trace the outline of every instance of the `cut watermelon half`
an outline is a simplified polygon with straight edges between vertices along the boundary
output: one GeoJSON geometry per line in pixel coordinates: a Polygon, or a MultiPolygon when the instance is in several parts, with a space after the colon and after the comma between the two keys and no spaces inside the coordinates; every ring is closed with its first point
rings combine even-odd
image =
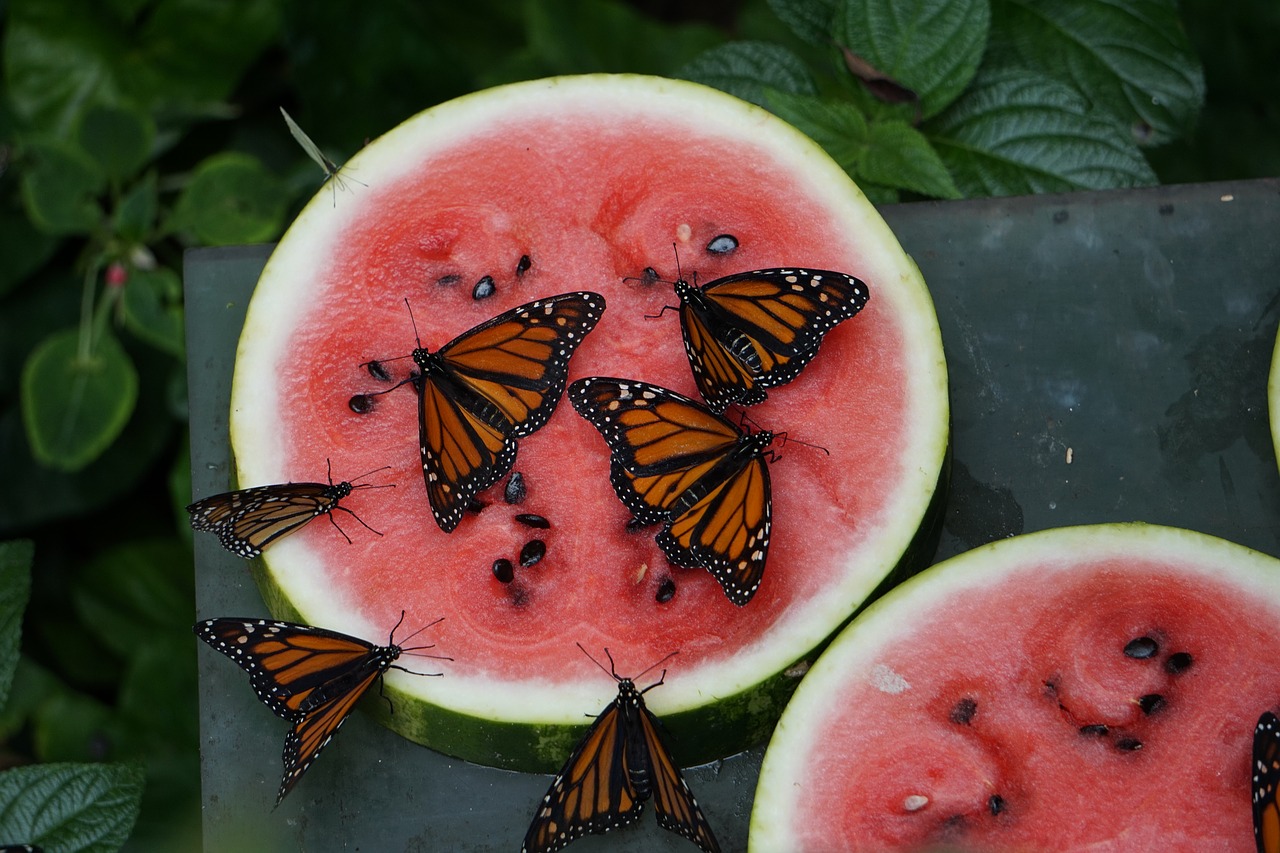
{"type": "Polygon", "coordinates": [[[1250,771],[1253,731],[1261,711],[1280,707],[1280,634],[1280,561],[1223,540],[1179,529],[1133,523],[1057,529],[1005,540],[967,552],[917,575],[868,607],[827,649],[798,688],[766,751],[751,820],[750,850],[923,850],[1252,850],[1250,771]]]}
{"type": "Polygon", "coordinates": [[[766,738],[806,661],[899,566],[919,562],[923,532],[935,519],[948,435],[947,379],[936,316],[922,278],[875,210],[837,165],[807,138],[761,109],[696,84],[637,76],[593,75],[516,84],[479,93],[427,110],[366,147],[344,167],[345,191],[319,193],[290,228],[261,274],[237,352],[230,429],[239,485],[317,480],[331,459],[335,479],[390,466],[367,481],[397,485],[351,495],[343,504],[383,535],[352,526],[349,545],[330,525],[315,523],[268,548],[256,576],[272,614],[381,642],[404,609],[407,627],[445,618],[433,631],[437,652],[453,657],[440,680],[390,672],[388,726],[445,753],[500,767],[549,771],[558,767],[593,713],[610,700],[614,686],[579,649],[610,650],[621,675],[637,673],[674,651],[663,686],[645,697],[671,731],[673,751],[687,764],[731,754],[766,738]],[[364,365],[376,359],[395,381],[409,377],[416,333],[430,350],[517,304],[578,289],[601,293],[609,308],[572,358],[569,379],[602,373],[654,382],[690,396],[697,394],[682,342],[672,287],[644,274],[676,279],[675,244],[683,272],[704,281],[747,270],[798,265],[845,271],[867,282],[872,296],[865,311],[831,331],[804,374],[749,411],[758,425],[822,447],[789,446],[773,464],[773,531],[767,571],[749,607],[731,605],[709,572],[670,567],[649,531],[628,532],[628,513],[610,487],[608,450],[594,429],[564,402],[541,430],[520,440],[515,466],[528,488],[523,504],[506,504],[501,481],[479,496],[488,506],[447,535],[433,522],[423,486],[414,388],[366,397],[389,386],[364,365]],[[546,549],[537,565],[494,571],[536,538],[546,549]],[[520,512],[544,516],[550,529],[529,529],[514,518],[520,512]]]}

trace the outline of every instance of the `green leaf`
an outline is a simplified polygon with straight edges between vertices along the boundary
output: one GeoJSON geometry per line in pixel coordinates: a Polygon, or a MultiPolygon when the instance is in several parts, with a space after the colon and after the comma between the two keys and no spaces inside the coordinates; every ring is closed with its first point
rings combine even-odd
{"type": "Polygon", "coordinates": [[[137,817],[144,782],[141,768],[128,765],[88,765],[57,763],[14,768],[0,773],[0,812],[5,818],[6,842],[36,843],[48,850],[82,851],[86,853],[112,853],[125,843],[137,817]]]}
{"type": "Polygon", "coordinates": [[[184,318],[180,280],[177,273],[167,268],[159,267],[152,270],[132,269],[124,286],[122,302],[124,325],[131,332],[148,343],[180,359],[185,352],[184,318]]]}
{"type": "Polygon", "coordinates": [[[768,0],[769,9],[801,39],[815,45],[826,46],[830,44],[834,20],[841,7],[841,0],[768,0]]]}
{"type": "Polygon", "coordinates": [[[23,616],[29,598],[34,544],[29,540],[0,541],[0,708],[5,707],[18,661],[23,616]]]}
{"type": "Polygon", "coordinates": [[[193,558],[189,549],[177,538],[127,542],[101,552],[85,565],[72,583],[69,595],[76,612],[103,645],[123,659],[129,659],[137,649],[160,641],[166,636],[188,636],[194,617],[193,558]]]}
{"type": "Polygon", "coordinates": [[[100,170],[109,180],[120,182],[136,173],[150,158],[155,135],[155,126],[150,116],[136,109],[101,105],[92,105],[81,115],[78,131],[78,144],[98,165],[100,170]]]}
{"type": "Polygon", "coordinates": [[[37,230],[28,217],[7,209],[0,211],[0,257],[5,259],[0,265],[0,298],[12,290],[14,286],[45,264],[52,255],[59,241],[48,233],[37,230]]]}
{"type": "Polygon", "coordinates": [[[1130,137],[1107,119],[1094,115],[1084,98],[1065,85],[1033,72],[1011,70],[982,74],[966,95],[925,129],[965,196],[1027,194],[1149,185],[1155,182],[1154,174],[1130,137]]]}
{"type": "Polygon", "coordinates": [[[142,244],[147,242],[155,227],[159,205],[157,178],[155,171],[151,171],[129,189],[120,200],[115,211],[115,227],[117,235],[120,239],[129,243],[142,244]]]}
{"type": "Polygon", "coordinates": [[[36,459],[46,466],[68,472],[79,470],[100,456],[122,431],[132,412],[138,395],[138,376],[129,356],[110,332],[104,331],[89,354],[81,353],[79,329],[68,329],[49,336],[29,356],[21,376],[21,397],[27,438],[36,459]]]}
{"type": "Polygon", "coordinates": [[[116,746],[119,739],[119,728],[109,707],[87,694],[64,688],[36,707],[33,719],[33,744],[36,757],[43,762],[72,761],[96,761],[119,757],[116,746]]]}
{"type": "Polygon", "coordinates": [[[21,188],[25,209],[33,224],[43,232],[55,235],[90,232],[104,217],[96,198],[105,188],[103,175],[86,155],[70,145],[57,142],[44,142],[31,145],[27,152],[31,159],[30,166],[22,171],[21,188]]]}
{"type": "Polygon", "coordinates": [[[278,236],[283,227],[289,198],[286,186],[255,157],[244,153],[229,152],[214,155],[201,162],[176,204],[169,230],[191,230],[204,244],[225,245],[268,241],[278,236]]]}
{"type": "Polygon", "coordinates": [[[0,713],[0,739],[8,740],[27,726],[29,720],[35,716],[37,709],[53,696],[68,689],[50,671],[25,656],[20,656],[14,672],[9,699],[0,713]]]}
{"type": "Polygon", "coordinates": [[[1203,102],[1205,90],[1202,67],[1179,20],[1177,4],[1168,0],[1075,0],[1057,3],[1032,0],[993,0],[993,32],[987,62],[992,68],[1025,67],[1070,84],[1129,132],[1138,144],[1158,145],[1191,132],[1203,102]]]}
{"type": "Polygon", "coordinates": [[[866,194],[878,201],[896,201],[894,190],[906,190],[941,198],[959,198],[960,194],[943,163],[926,138],[907,123],[893,119],[879,119],[870,122],[853,104],[787,94],[771,90],[767,93],[768,105],[775,113],[811,137],[856,180],[866,194]]]}
{"type": "Polygon", "coordinates": [[[816,95],[817,87],[803,60],[785,47],[765,42],[739,41],[722,45],[705,52],[683,67],[676,76],[711,86],[761,106],[766,106],[765,90],[769,88],[795,95],[816,95]]]}
{"type": "Polygon", "coordinates": [[[835,22],[837,41],[885,75],[918,95],[923,117],[934,116],[959,96],[974,78],[986,45],[991,22],[991,11],[988,0],[846,0],[835,22]]]}

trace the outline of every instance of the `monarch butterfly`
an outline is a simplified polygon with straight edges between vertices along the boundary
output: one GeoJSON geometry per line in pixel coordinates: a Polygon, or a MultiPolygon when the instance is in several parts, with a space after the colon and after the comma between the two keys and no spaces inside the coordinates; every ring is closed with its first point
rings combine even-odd
{"type": "MultiPolygon", "coordinates": [[[[285,740],[283,753],[284,773],[276,801],[277,806],[301,778],[371,685],[391,668],[422,675],[436,675],[440,673],[418,673],[393,663],[403,654],[434,647],[430,645],[406,648],[394,643],[394,634],[404,619],[403,611],[386,646],[378,646],[356,637],[308,625],[262,619],[233,617],[208,619],[194,624],[194,632],[204,641],[233,660],[250,675],[251,684],[260,700],[279,716],[295,724],[285,740]]],[[[411,636],[441,621],[437,619],[411,636]]]]}
{"type": "Polygon", "coordinates": [[[1252,780],[1252,803],[1255,837],[1258,853],[1277,853],[1280,849],[1280,769],[1280,719],[1268,710],[1260,716],[1254,734],[1252,780]]]}
{"type": "Polygon", "coordinates": [[[770,482],[766,461],[774,434],[766,430],[745,434],[728,420],[694,401],[662,387],[632,380],[592,377],[571,384],[568,396],[575,409],[601,433],[611,450],[611,482],[616,493],[641,525],[664,523],[655,540],[673,563],[686,568],[705,567],[712,573],[732,603],[743,606],[756,594],[764,571],[771,532],[770,482]]]}
{"type": "Polygon", "coordinates": [[[645,706],[643,694],[664,682],[665,669],[658,681],[640,691],[632,679],[617,676],[612,658],[606,650],[610,663],[609,673],[618,684],[618,694],[597,717],[553,781],[539,805],[523,842],[522,853],[553,853],[587,833],[599,834],[633,823],[641,817],[645,801],[653,796],[659,825],[690,840],[707,853],[718,853],[720,847],[709,824],[659,734],[657,718],[645,706]]]}
{"type": "Polygon", "coordinates": [[[685,348],[698,389],[712,411],[721,413],[730,405],[751,406],[766,400],[765,389],[793,381],[816,353],[827,331],[862,310],[869,298],[868,286],[856,277],[840,272],[792,267],[758,270],[718,278],[699,288],[680,277],[672,284],[680,301],[679,311],[685,348]]]}
{"type": "Polygon", "coordinates": [[[350,544],[350,540],[331,515],[336,509],[347,513],[372,532],[377,533],[348,508],[339,505],[339,501],[358,489],[392,487],[367,484],[353,485],[351,481],[332,482],[330,465],[328,483],[305,482],[268,485],[223,493],[204,498],[187,506],[192,529],[216,533],[222,545],[236,555],[248,559],[257,557],[267,545],[303,526],[320,515],[328,515],[334,526],[350,544]]]}
{"type": "Polygon", "coordinates": [[[411,355],[419,370],[411,379],[419,395],[420,449],[425,485],[434,518],[444,532],[454,531],[473,496],[496,482],[514,465],[518,439],[532,434],[547,422],[557,405],[567,380],[569,358],[600,318],[606,306],[603,296],[590,292],[574,292],[535,301],[514,308],[466,332],[432,353],[420,343],[411,355]]]}

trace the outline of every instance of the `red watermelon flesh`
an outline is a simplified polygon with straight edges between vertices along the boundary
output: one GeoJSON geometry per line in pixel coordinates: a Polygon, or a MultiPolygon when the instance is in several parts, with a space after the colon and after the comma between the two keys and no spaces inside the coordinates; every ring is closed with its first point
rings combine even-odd
{"type": "Polygon", "coordinates": [[[752,850],[920,850],[940,845],[959,850],[1251,850],[1250,759],[1253,729],[1261,710],[1280,706],[1280,673],[1272,663],[1280,652],[1280,563],[1253,552],[1196,534],[1153,527],[1104,526],[1053,531],[991,546],[930,570],[865,612],[820,660],[788,709],[766,757],[752,828],[752,850]],[[790,799],[785,788],[801,784],[804,794],[790,799]],[[780,813],[791,813],[784,828],[771,823],[780,813]]]}
{"type": "Polygon", "coordinates": [[[372,146],[350,166],[365,184],[306,210],[264,272],[238,356],[232,432],[242,483],[314,479],[329,458],[341,478],[388,466],[368,479],[397,488],[360,491],[343,502],[383,536],[346,524],[351,546],[326,525],[313,524],[267,553],[269,572],[291,611],[375,637],[407,610],[406,625],[447,617],[432,632],[439,651],[453,657],[445,679],[408,687],[426,692],[479,690],[458,705],[481,716],[529,713],[575,721],[606,698],[612,685],[575,646],[612,651],[622,674],[633,674],[675,650],[665,688],[650,694],[652,707],[716,701],[712,671],[729,672],[740,686],[770,676],[820,642],[892,568],[914,534],[938,477],[945,443],[945,382],[931,309],[914,269],[865,201],[866,219],[831,212],[849,206],[815,148],[814,164],[781,162],[776,148],[711,121],[703,127],[663,98],[620,105],[606,92],[557,100],[553,110],[509,99],[500,121],[487,109],[454,116],[451,133],[424,146],[372,146]],[[429,350],[518,303],[571,290],[597,291],[609,307],[572,359],[570,379],[597,374],[643,379],[697,397],[678,325],[670,283],[628,280],[652,266],[667,280],[678,276],[674,243],[684,275],[703,282],[734,272],[798,264],[849,272],[867,280],[872,298],[861,314],[833,330],[804,374],[749,412],[758,425],[822,447],[775,444],[773,534],[767,571],[758,594],[744,609],[731,604],[709,572],[669,567],[650,530],[626,532],[629,515],[608,484],[608,450],[598,433],[565,402],[541,431],[521,440],[515,468],[525,476],[529,496],[518,508],[503,503],[501,483],[480,496],[489,506],[447,535],[432,522],[423,487],[417,436],[417,396],[410,385],[373,399],[373,412],[353,413],[350,398],[387,388],[360,365],[378,358],[398,382],[409,375],[415,339],[406,299],[429,350]],[[546,541],[546,558],[503,585],[490,568],[535,537],[546,541]],[[520,511],[548,518],[550,530],[527,529],[512,519],[520,511]],[[738,249],[717,255],[705,247],[724,233],[736,238],[738,249]],[[485,685],[512,685],[524,691],[518,707],[485,685]],[[656,602],[658,586],[670,576],[678,588],[670,602],[656,602]],[[491,275],[495,295],[475,300],[472,285],[491,275]],[[773,648],[769,638],[799,635],[799,644],[773,648]]]}

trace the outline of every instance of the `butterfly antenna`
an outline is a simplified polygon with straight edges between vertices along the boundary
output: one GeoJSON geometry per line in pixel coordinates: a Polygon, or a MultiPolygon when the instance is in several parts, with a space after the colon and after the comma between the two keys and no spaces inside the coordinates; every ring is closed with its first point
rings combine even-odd
{"type": "Polygon", "coordinates": [[[418,348],[423,349],[418,330],[416,326],[416,322],[413,315],[411,306],[407,297],[404,300],[410,316],[412,326],[415,333],[415,340],[418,348]]]}
{"type": "MultiPolygon", "coordinates": [[[[440,617],[435,620],[423,626],[405,638],[401,642],[402,646],[409,641],[431,627],[438,624],[444,620],[444,617],[440,617]]],[[[419,649],[424,648],[431,648],[434,644],[415,648],[419,649]]],[[[408,651],[411,649],[406,649],[402,647],[402,651],[408,651]]],[[[397,623],[397,629],[400,623],[397,623]]],[[[393,629],[392,635],[395,634],[393,629]]],[[[403,612],[401,618],[403,619],[403,612]]]]}
{"type": "MultiPolygon", "coordinates": [[[[632,680],[637,680],[641,678],[646,674],[669,660],[679,653],[677,650],[670,653],[654,663],[641,672],[634,676],[632,680]]],[[[665,679],[666,670],[664,669],[662,675],[658,681],[651,685],[646,690],[663,683],[665,679]]]]}
{"type": "Polygon", "coordinates": [[[826,448],[820,445],[803,441],[798,439],[790,438],[788,432],[784,431],[774,434],[781,445],[792,443],[822,451],[825,455],[830,456],[830,451],[826,448]]]}
{"type": "Polygon", "coordinates": [[[396,483],[382,484],[377,484],[359,483],[359,481],[374,474],[384,470],[390,470],[392,466],[386,465],[362,474],[352,479],[353,488],[380,488],[395,487],[396,483]]]}
{"type": "Polygon", "coordinates": [[[586,656],[602,670],[616,680],[619,680],[614,667],[614,663],[607,647],[604,650],[606,656],[610,662],[610,668],[607,669],[583,647],[580,642],[575,644],[582,652],[586,656]]]}

